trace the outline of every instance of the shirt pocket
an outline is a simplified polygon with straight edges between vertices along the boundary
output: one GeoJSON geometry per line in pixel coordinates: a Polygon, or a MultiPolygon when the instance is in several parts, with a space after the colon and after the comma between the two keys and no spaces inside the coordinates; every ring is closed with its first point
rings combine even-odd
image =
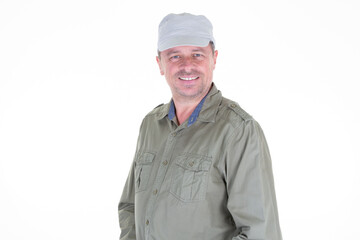
{"type": "Polygon", "coordinates": [[[170,193],[179,199],[184,202],[192,202],[204,200],[206,195],[208,174],[209,170],[211,166],[211,158],[209,157],[198,155],[183,155],[176,158],[174,167],[170,189],[170,193]]]}
{"type": "Polygon", "coordinates": [[[145,191],[151,173],[152,165],[153,161],[155,157],[155,154],[151,153],[142,153],[136,161],[135,166],[135,192],[145,191]]]}

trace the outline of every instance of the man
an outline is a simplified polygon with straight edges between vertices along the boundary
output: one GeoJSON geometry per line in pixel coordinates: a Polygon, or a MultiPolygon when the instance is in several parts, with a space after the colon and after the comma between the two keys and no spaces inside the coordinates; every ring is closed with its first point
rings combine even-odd
{"type": "Polygon", "coordinates": [[[218,53],[215,49],[215,42],[212,32],[212,26],[207,17],[184,14],[168,14],[159,24],[158,55],[157,60],[161,75],[164,75],[172,93],[172,99],[170,103],[157,107],[144,118],[141,126],[134,160],[118,207],[121,232],[120,240],[136,239],[141,240],[224,240],[247,239],[282,240],[279,224],[269,151],[262,131],[257,122],[234,102],[224,98],[213,83],[212,79],[218,53]]]}

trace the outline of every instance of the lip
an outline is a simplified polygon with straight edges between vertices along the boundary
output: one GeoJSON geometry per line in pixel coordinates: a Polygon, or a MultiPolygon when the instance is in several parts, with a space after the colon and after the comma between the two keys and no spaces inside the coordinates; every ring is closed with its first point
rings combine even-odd
{"type": "Polygon", "coordinates": [[[180,80],[185,81],[191,81],[199,79],[199,76],[185,76],[183,77],[179,77],[180,80]]]}

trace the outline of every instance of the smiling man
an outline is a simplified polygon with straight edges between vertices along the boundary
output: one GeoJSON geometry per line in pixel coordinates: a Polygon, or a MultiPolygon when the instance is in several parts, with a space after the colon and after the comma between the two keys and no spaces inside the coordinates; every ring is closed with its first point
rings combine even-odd
{"type": "Polygon", "coordinates": [[[173,100],[176,107],[177,119],[180,125],[189,117],[200,101],[204,98],[211,88],[213,72],[216,63],[217,51],[213,52],[212,49],[213,43],[208,43],[208,45],[204,47],[188,46],[179,46],[162,51],[157,58],[161,74],[164,75],[172,92],[173,100]]]}
{"type": "Polygon", "coordinates": [[[212,33],[212,25],[206,17],[185,13],[167,15],[159,24],[158,55],[156,59],[161,73],[165,78],[172,92],[172,100],[167,104],[159,106],[145,116],[140,129],[135,156],[118,208],[121,233],[120,240],[234,240],[238,239],[275,240],[282,240],[279,223],[270,156],[264,135],[258,123],[236,103],[223,97],[213,82],[213,72],[215,68],[218,52],[215,48],[215,40],[212,33]]]}

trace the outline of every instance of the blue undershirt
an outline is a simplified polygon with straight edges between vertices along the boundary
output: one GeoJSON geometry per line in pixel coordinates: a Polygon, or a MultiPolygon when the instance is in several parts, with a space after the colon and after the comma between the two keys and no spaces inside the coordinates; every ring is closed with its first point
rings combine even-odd
{"type": "MultiPolygon", "coordinates": [[[[189,127],[194,123],[195,123],[198,117],[204,103],[207,96],[207,94],[200,102],[196,107],[192,113],[189,118],[187,127],[189,127]]],[[[168,118],[171,120],[173,120],[176,115],[175,110],[175,106],[173,100],[171,100],[170,108],[169,109],[168,118]]]]}

